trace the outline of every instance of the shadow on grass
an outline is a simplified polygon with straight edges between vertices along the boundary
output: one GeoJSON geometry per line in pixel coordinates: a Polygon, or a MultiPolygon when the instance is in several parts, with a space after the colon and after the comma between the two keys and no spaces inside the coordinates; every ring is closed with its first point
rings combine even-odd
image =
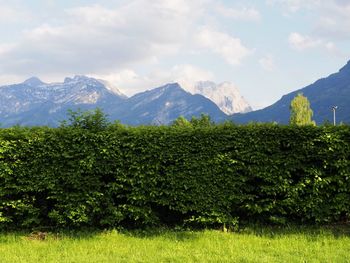
{"type": "Polygon", "coordinates": [[[10,231],[2,230],[0,232],[0,243],[6,243],[10,241],[19,241],[23,239],[29,240],[33,240],[42,241],[49,240],[72,239],[83,240],[92,239],[99,235],[104,231],[100,230],[92,229],[88,229],[74,230],[69,229],[59,230],[47,229],[43,230],[8,230],[10,231]]]}
{"type": "MultiPolygon", "coordinates": [[[[0,231],[0,243],[6,243],[10,240],[14,241],[23,239],[44,241],[49,240],[71,239],[76,240],[88,240],[108,234],[115,233],[129,237],[143,239],[147,239],[160,238],[172,241],[183,242],[199,239],[205,230],[191,230],[181,229],[177,230],[169,228],[154,228],[127,230],[126,229],[112,230],[100,230],[87,228],[89,229],[74,230],[64,229],[66,230],[50,231],[0,231]]],[[[340,224],[338,225],[316,226],[301,225],[285,226],[265,226],[257,225],[241,227],[239,230],[231,233],[246,235],[250,235],[269,238],[279,238],[285,236],[300,235],[312,240],[315,240],[321,237],[328,236],[337,239],[339,238],[350,237],[350,224],[340,224]]],[[[215,231],[220,232],[220,230],[206,229],[209,231],[215,231]]]]}
{"type": "Polygon", "coordinates": [[[180,242],[181,241],[185,241],[198,239],[200,236],[202,231],[180,230],[176,230],[168,228],[159,228],[137,229],[130,230],[124,229],[107,229],[103,230],[86,228],[88,229],[73,230],[67,229],[59,230],[53,231],[55,230],[43,230],[39,231],[35,230],[17,231],[16,230],[6,231],[4,230],[0,231],[0,243],[7,243],[10,241],[19,241],[23,239],[40,241],[53,240],[69,239],[76,240],[85,240],[94,239],[98,237],[115,233],[128,237],[143,239],[161,238],[180,242]]]}
{"type": "Polygon", "coordinates": [[[326,225],[318,226],[302,225],[280,226],[250,226],[242,228],[237,232],[244,234],[250,234],[263,237],[267,237],[271,238],[285,236],[298,235],[302,235],[312,239],[316,239],[321,236],[331,236],[337,238],[350,237],[350,224],[338,224],[336,225],[326,225]]]}

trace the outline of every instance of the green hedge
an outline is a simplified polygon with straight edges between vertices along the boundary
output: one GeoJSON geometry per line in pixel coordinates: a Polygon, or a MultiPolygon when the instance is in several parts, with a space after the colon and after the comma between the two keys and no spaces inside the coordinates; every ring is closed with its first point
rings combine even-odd
{"type": "Polygon", "coordinates": [[[55,128],[12,128],[0,130],[0,228],[71,227],[86,227],[107,228],[120,226],[137,227],[148,225],[166,225],[213,226],[223,224],[233,225],[238,222],[287,223],[331,223],[350,219],[350,126],[328,127],[300,127],[269,125],[236,126],[232,125],[219,125],[200,129],[175,127],[145,127],[131,128],[113,127],[99,132],[67,127],[55,128]]]}

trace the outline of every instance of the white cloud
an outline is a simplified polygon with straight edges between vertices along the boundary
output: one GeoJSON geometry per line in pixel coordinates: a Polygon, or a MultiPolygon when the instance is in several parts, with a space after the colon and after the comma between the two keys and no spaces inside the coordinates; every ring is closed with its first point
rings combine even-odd
{"type": "Polygon", "coordinates": [[[173,67],[171,71],[171,78],[176,82],[185,87],[192,87],[196,82],[200,81],[213,80],[215,75],[211,72],[191,65],[186,64],[188,65],[178,65],[173,67]]]}
{"type": "Polygon", "coordinates": [[[247,21],[252,21],[256,22],[261,20],[261,15],[259,11],[255,8],[251,7],[243,7],[229,8],[219,4],[217,8],[218,13],[225,17],[226,17],[230,18],[234,20],[247,21]]]}
{"type": "Polygon", "coordinates": [[[29,12],[22,8],[12,6],[7,2],[9,1],[0,1],[0,23],[3,24],[7,24],[19,22],[23,21],[24,22],[29,21],[32,17],[29,12]]]}
{"type": "Polygon", "coordinates": [[[324,6],[320,6],[319,10],[320,14],[320,17],[314,27],[314,32],[319,35],[323,37],[340,40],[346,40],[350,39],[350,1],[343,2],[339,1],[335,1],[324,6]]]}
{"type": "Polygon", "coordinates": [[[0,57],[3,54],[7,54],[7,53],[12,51],[12,50],[16,48],[16,45],[12,44],[0,44],[0,57]]]}
{"type": "Polygon", "coordinates": [[[93,74],[88,74],[91,76],[98,79],[102,79],[107,81],[111,84],[116,87],[122,92],[127,95],[130,96],[144,89],[149,87],[146,86],[150,84],[149,82],[150,80],[145,77],[143,77],[139,76],[136,72],[131,69],[124,69],[122,70],[121,70],[116,73],[98,74],[99,75],[93,74]]]}
{"type": "MultiPolygon", "coordinates": [[[[220,28],[220,21],[217,17],[217,2],[210,0],[131,0],[129,1],[113,1],[105,6],[96,4],[77,7],[56,11],[62,6],[53,1],[47,1],[44,5],[52,6],[56,10],[43,15],[45,8],[40,9],[38,16],[21,31],[17,32],[13,43],[0,42],[0,76],[11,76],[15,73],[18,78],[9,78],[23,81],[24,79],[33,75],[43,78],[47,81],[61,81],[64,76],[70,76],[76,74],[84,74],[106,79],[123,88],[128,89],[127,93],[139,92],[143,89],[161,85],[165,82],[177,81],[183,83],[201,80],[213,80],[213,73],[185,63],[173,67],[165,60],[190,55],[196,60],[199,56],[210,53],[222,58],[231,65],[238,65],[254,51],[242,44],[241,39],[230,35],[220,30],[214,30],[210,25],[214,25],[220,28]],[[168,71],[159,69],[161,64],[170,69],[168,71]],[[140,75],[136,72],[145,72],[147,68],[149,74],[140,75]]],[[[223,14],[233,19],[255,21],[260,20],[260,13],[254,8],[239,7],[222,10],[223,14]]],[[[12,15],[15,9],[4,9],[0,8],[0,15],[6,13],[12,15]]]]}
{"type": "Polygon", "coordinates": [[[13,72],[20,74],[48,74],[59,71],[63,74],[94,72],[98,73],[127,68],[139,63],[153,63],[165,56],[176,54],[191,36],[196,25],[196,21],[203,11],[205,1],[197,0],[190,1],[182,0],[132,0],[114,8],[109,8],[98,5],[80,7],[66,10],[65,16],[54,23],[47,23],[26,31],[21,40],[11,49],[0,52],[0,58],[3,63],[0,67],[0,73],[13,72]]]}
{"type": "Polygon", "coordinates": [[[300,51],[307,49],[314,48],[320,46],[322,43],[323,42],[319,39],[315,39],[311,37],[306,35],[302,35],[298,33],[294,32],[290,34],[288,39],[289,43],[293,49],[300,51]]]}
{"type": "Polygon", "coordinates": [[[130,69],[124,69],[115,73],[101,74],[98,75],[94,74],[89,74],[92,76],[98,78],[104,79],[111,83],[118,88],[127,95],[130,96],[134,94],[142,91],[146,89],[149,89],[163,85],[166,83],[178,82],[180,85],[189,86],[193,85],[196,82],[202,80],[213,80],[215,76],[211,72],[197,67],[189,64],[182,64],[180,65],[176,65],[168,70],[162,69],[156,69],[145,75],[137,74],[134,70],[130,69]]]}
{"type": "Polygon", "coordinates": [[[10,7],[4,6],[1,5],[0,8],[0,18],[2,21],[6,21],[10,19],[13,19],[13,16],[14,18],[17,12],[14,9],[10,7]]]}
{"type": "Polygon", "coordinates": [[[324,39],[316,38],[306,35],[302,35],[298,33],[295,32],[290,34],[288,39],[290,46],[294,49],[298,51],[303,51],[309,49],[320,48],[325,50],[332,54],[337,55],[341,55],[341,53],[338,49],[335,43],[331,41],[325,41],[324,39]]]}
{"type": "Polygon", "coordinates": [[[331,52],[336,52],[337,50],[337,49],[334,43],[332,42],[327,42],[325,45],[326,49],[331,52]]]}
{"type": "Polygon", "coordinates": [[[318,5],[323,1],[319,0],[266,0],[267,4],[272,5],[278,5],[284,8],[288,11],[293,13],[305,8],[313,8],[318,5]]]}
{"type": "Polygon", "coordinates": [[[343,40],[350,39],[350,0],[266,0],[267,4],[281,6],[283,10],[287,10],[291,13],[294,13],[298,11],[307,11],[312,13],[314,23],[310,25],[312,32],[323,38],[329,39],[334,39],[343,40]]]}
{"type": "Polygon", "coordinates": [[[259,62],[260,65],[264,70],[269,71],[271,72],[275,70],[275,66],[274,57],[271,55],[269,54],[265,56],[260,59],[259,62]]]}
{"type": "Polygon", "coordinates": [[[232,65],[236,65],[240,64],[241,60],[250,55],[253,51],[243,45],[240,39],[231,36],[225,33],[208,28],[204,27],[195,36],[195,42],[200,48],[207,49],[211,51],[216,54],[218,54],[228,63],[232,65]]]}

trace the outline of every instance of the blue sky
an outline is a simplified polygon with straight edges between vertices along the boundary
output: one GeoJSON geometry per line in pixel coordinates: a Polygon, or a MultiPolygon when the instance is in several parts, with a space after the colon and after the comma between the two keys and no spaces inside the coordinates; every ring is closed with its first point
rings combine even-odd
{"type": "Polygon", "coordinates": [[[0,84],[8,84],[22,81],[31,76],[37,76],[44,81],[61,81],[67,76],[83,74],[108,80],[129,95],[170,82],[176,81],[183,85],[190,85],[199,80],[212,80],[216,82],[230,81],[236,85],[243,95],[254,108],[260,108],[271,104],[287,93],[307,85],[338,70],[350,59],[350,1],[346,0],[211,0],[88,0],[82,1],[24,0],[0,1],[0,84]]]}

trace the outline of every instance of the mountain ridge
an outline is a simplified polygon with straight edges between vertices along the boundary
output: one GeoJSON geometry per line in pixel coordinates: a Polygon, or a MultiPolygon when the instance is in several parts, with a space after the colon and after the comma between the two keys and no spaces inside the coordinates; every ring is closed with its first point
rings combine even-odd
{"type": "Polygon", "coordinates": [[[181,88],[179,84],[175,83],[171,83],[154,89],[136,94],[129,98],[123,94],[115,87],[107,87],[106,82],[82,75],[77,75],[73,77],[66,77],[62,83],[45,83],[36,77],[29,78],[22,83],[4,86],[0,90],[0,122],[3,127],[8,127],[16,124],[29,126],[38,125],[58,126],[59,122],[67,118],[68,109],[75,110],[79,109],[84,110],[90,110],[99,107],[108,115],[111,120],[120,120],[123,124],[136,125],[149,124],[153,125],[168,124],[181,115],[190,118],[193,116],[200,116],[202,113],[210,115],[214,121],[223,121],[227,116],[219,109],[215,103],[201,95],[193,95],[181,88]]]}
{"type": "Polygon", "coordinates": [[[349,101],[350,95],[350,60],[349,62],[338,71],[326,77],[317,80],[311,84],[284,95],[277,101],[273,104],[262,109],[243,114],[235,114],[230,117],[230,119],[237,123],[260,122],[276,122],[282,124],[289,124],[289,108],[291,100],[299,93],[301,93],[309,99],[311,107],[314,113],[313,118],[317,124],[321,124],[325,122],[332,122],[333,118],[332,106],[338,106],[337,115],[338,122],[350,123],[350,105],[349,101]]]}

